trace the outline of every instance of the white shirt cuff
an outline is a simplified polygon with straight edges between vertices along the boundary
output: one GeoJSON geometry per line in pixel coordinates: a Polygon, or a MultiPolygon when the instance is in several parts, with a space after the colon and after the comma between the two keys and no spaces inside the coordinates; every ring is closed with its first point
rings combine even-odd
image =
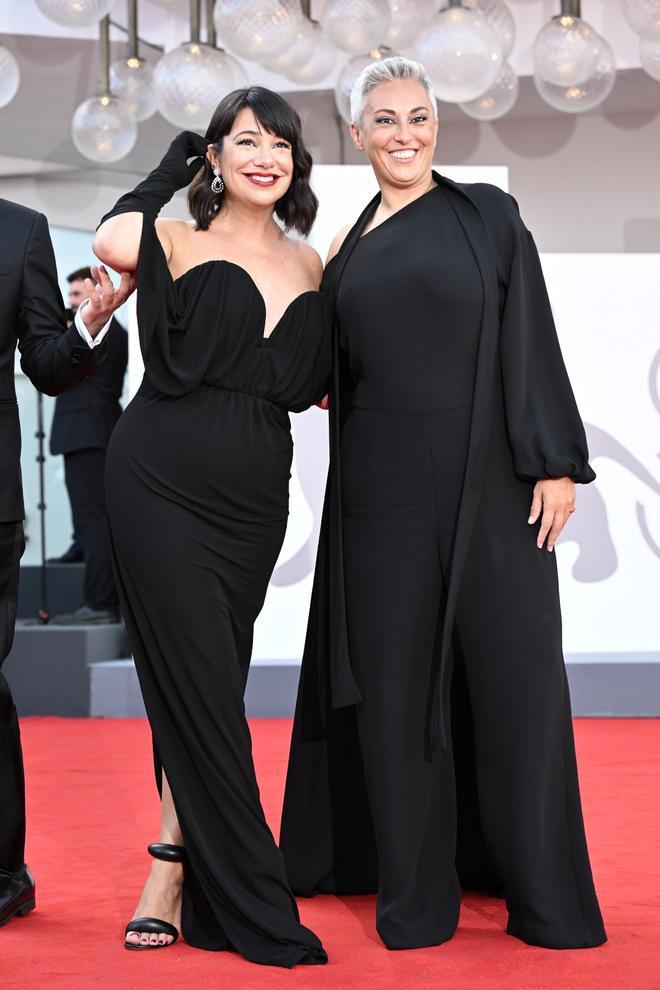
{"type": "Polygon", "coordinates": [[[100,345],[109,328],[112,321],[112,316],[105,325],[93,339],[83,321],[81,311],[84,306],[84,302],[76,312],[74,320],[75,325],[80,335],[90,348],[94,348],[100,345]]]}

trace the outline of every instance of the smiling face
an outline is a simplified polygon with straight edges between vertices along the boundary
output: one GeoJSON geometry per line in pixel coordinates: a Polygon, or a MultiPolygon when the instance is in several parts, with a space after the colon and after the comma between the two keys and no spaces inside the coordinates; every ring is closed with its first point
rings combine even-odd
{"type": "Polygon", "coordinates": [[[366,153],[373,168],[380,186],[387,185],[402,189],[429,181],[437,136],[438,124],[430,99],[425,89],[419,82],[408,80],[397,80],[375,86],[368,94],[359,124],[351,123],[351,134],[357,149],[366,153]]]}
{"type": "Polygon", "coordinates": [[[234,200],[260,208],[271,207],[285,194],[291,184],[294,169],[291,143],[277,135],[269,132],[259,123],[251,109],[244,107],[236,116],[230,131],[223,139],[221,151],[219,155],[211,145],[208,152],[209,160],[218,167],[225,185],[224,202],[234,200]]]}

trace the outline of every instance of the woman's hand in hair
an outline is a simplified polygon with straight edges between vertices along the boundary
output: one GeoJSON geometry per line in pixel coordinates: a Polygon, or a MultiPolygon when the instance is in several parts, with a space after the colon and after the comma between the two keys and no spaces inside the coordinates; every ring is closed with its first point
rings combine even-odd
{"type": "Polygon", "coordinates": [[[166,167],[171,174],[176,175],[176,180],[179,188],[187,187],[192,181],[204,163],[208,147],[208,141],[200,135],[192,131],[183,131],[174,138],[161,162],[161,167],[166,167]]]}

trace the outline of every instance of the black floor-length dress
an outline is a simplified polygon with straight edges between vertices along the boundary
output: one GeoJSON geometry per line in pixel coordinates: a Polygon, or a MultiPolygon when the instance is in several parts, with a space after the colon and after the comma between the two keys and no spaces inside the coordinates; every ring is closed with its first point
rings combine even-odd
{"type": "MultiPolygon", "coordinates": [[[[585,948],[606,938],[593,886],[582,821],[562,646],[555,555],[536,548],[535,531],[527,524],[534,477],[570,475],[583,482],[591,479],[582,429],[562,365],[553,352],[542,373],[559,378],[556,401],[564,404],[569,424],[547,443],[546,422],[530,404],[525,410],[536,462],[519,472],[507,430],[523,377],[506,396],[504,383],[516,365],[518,347],[509,340],[518,317],[510,312],[519,291],[535,293],[534,276],[521,291],[508,249],[498,264],[498,306],[489,323],[490,290],[470,224],[476,220],[456,187],[437,177],[439,185],[361,237],[370,213],[366,211],[326,274],[326,285],[336,301],[338,369],[334,385],[341,423],[333,445],[330,481],[288,775],[281,840],[293,889],[300,894],[377,892],[377,929],[388,948],[409,948],[441,943],[452,936],[458,920],[461,884],[504,893],[509,911],[508,932],[536,945],[585,948]],[[500,357],[492,371],[485,426],[481,421],[487,345],[494,325],[500,323],[500,357]],[[458,520],[475,488],[475,458],[482,457],[480,491],[466,545],[458,520]],[[450,620],[447,616],[460,550],[462,577],[450,620]],[[334,486],[341,504],[332,530],[334,486]],[[351,673],[342,668],[343,634],[351,673]],[[443,636],[451,648],[443,659],[443,636]]],[[[527,366],[536,362],[534,340],[528,341],[527,366]]],[[[534,322],[537,315],[529,305],[522,319],[534,322]]]]}
{"type": "Polygon", "coordinates": [[[264,336],[265,303],[247,271],[225,260],[197,264],[173,282],[151,218],[145,216],[139,256],[138,324],[146,374],[143,383],[117,425],[108,450],[106,477],[108,508],[120,598],[157,753],[170,784],[186,847],[182,928],[188,943],[206,949],[232,949],[254,962],[289,967],[299,963],[325,963],[326,957],[318,937],[301,925],[280,852],[267,825],[260,802],[243,699],[252,645],[252,634],[285,533],[292,448],[288,410],[304,409],[323,394],[330,368],[330,336],[325,301],[319,292],[305,292],[292,302],[267,340],[264,336]]]}

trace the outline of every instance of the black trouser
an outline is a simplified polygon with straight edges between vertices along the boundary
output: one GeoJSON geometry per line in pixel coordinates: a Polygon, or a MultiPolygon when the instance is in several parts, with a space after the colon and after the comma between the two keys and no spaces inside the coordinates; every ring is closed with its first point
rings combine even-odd
{"type": "MultiPolygon", "coordinates": [[[[424,729],[432,660],[436,654],[471,412],[470,407],[423,415],[359,410],[352,413],[343,434],[344,528],[347,610],[352,661],[364,698],[355,711],[378,857],[377,929],[389,948],[406,948],[435,944],[450,938],[458,921],[460,893],[455,862],[457,823],[455,764],[459,786],[467,774],[474,785],[475,834],[489,861],[487,884],[503,888],[509,913],[508,932],[534,945],[577,948],[600,944],[605,937],[593,885],[583,827],[561,637],[561,624],[555,555],[538,549],[527,518],[533,487],[513,477],[502,418],[494,425],[486,482],[464,570],[455,623],[455,649],[473,724],[463,725],[464,711],[450,709],[445,691],[445,723],[454,725],[458,748],[436,753],[432,764],[424,761],[424,729]],[[474,746],[470,761],[465,741],[474,746]]],[[[461,820],[459,833],[472,882],[484,886],[461,820]]]]}
{"type": "Polygon", "coordinates": [[[64,454],[66,484],[71,506],[75,533],[82,547],[85,559],[84,604],[95,609],[118,609],[118,598],[113,574],[105,500],[105,450],[91,448],[64,454]]]}
{"type": "MultiPolygon", "coordinates": [[[[15,872],[22,867],[24,860],[25,826],[25,795],[23,765],[18,719],[8,682],[0,669],[0,871],[15,872]]],[[[22,522],[2,522],[0,526],[0,668],[10,651],[13,641],[17,606],[20,560],[25,546],[22,522]]]]}
{"type": "Polygon", "coordinates": [[[602,944],[605,934],[593,885],[582,820],[567,684],[562,655],[561,624],[555,555],[539,549],[527,521],[533,485],[514,476],[503,415],[495,416],[485,483],[466,558],[454,625],[455,689],[450,711],[449,675],[443,685],[445,724],[453,729],[447,749],[426,760],[425,730],[431,670],[437,655],[471,410],[467,408],[424,414],[354,409],[342,434],[343,527],[346,600],[351,659],[363,700],[356,707],[325,712],[325,739],[302,737],[302,706],[297,710],[280,837],[293,892],[364,893],[378,888],[377,929],[388,948],[410,948],[441,943],[453,935],[460,908],[459,876],[464,886],[504,893],[509,915],[507,932],[535,945],[570,949],[602,944]]]}

